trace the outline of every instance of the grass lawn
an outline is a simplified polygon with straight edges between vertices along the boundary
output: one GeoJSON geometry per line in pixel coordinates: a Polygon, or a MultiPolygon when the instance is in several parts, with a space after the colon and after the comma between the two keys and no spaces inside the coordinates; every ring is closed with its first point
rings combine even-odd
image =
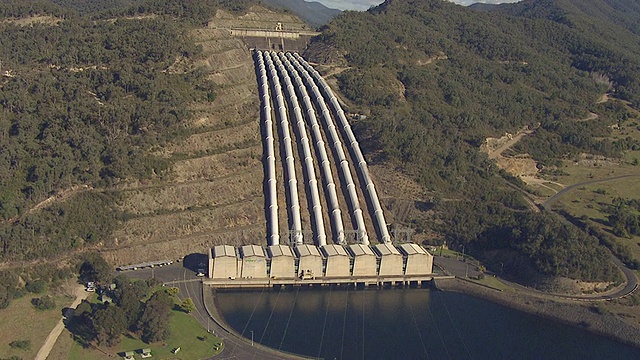
{"type": "Polygon", "coordinates": [[[634,162],[633,161],[637,159],[640,163],[640,151],[629,151],[625,153],[624,157],[625,161],[629,162],[630,164],[634,162]]]}
{"type": "Polygon", "coordinates": [[[458,251],[451,250],[447,248],[437,247],[437,250],[433,252],[433,255],[449,257],[453,257],[462,256],[462,253],[456,252],[458,251]]]}
{"type": "Polygon", "coordinates": [[[553,180],[568,186],[574,184],[585,182],[593,180],[602,179],[623,175],[640,174],[640,166],[634,166],[630,164],[615,162],[608,162],[606,161],[593,166],[581,164],[576,165],[571,161],[564,161],[565,165],[560,169],[569,175],[551,176],[547,176],[553,180]]]}
{"type": "Polygon", "coordinates": [[[541,184],[529,184],[531,185],[527,185],[527,188],[531,190],[531,192],[535,193],[537,196],[547,198],[552,196],[556,194],[558,191],[554,191],[554,190],[548,187],[541,184]]]}
{"type": "Polygon", "coordinates": [[[468,279],[470,280],[477,283],[485,285],[505,291],[507,290],[511,290],[511,288],[492,276],[490,275],[485,275],[485,276],[482,280],[468,279]]]}
{"type": "MultiPolygon", "coordinates": [[[[579,218],[580,217],[587,216],[595,225],[610,232],[610,227],[607,225],[608,215],[606,211],[606,206],[612,203],[614,198],[619,197],[626,199],[640,199],[640,182],[638,178],[631,178],[614,181],[590,185],[577,188],[567,194],[559,200],[556,206],[565,210],[572,215],[579,218]]],[[[640,237],[634,235],[631,239],[619,238],[622,242],[628,244],[633,253],[635,258],[640,259],[640,237]]]]}
{"type": "Polygon", "coordinates": [[[51,310],[41,311],[35,309],[31,304],[31,298],[44,296],[44,294],[33,294],[29,293],[22,298],[13,300],[8,308],[0,310],[0,350],[0,357],[5,358],[16,356],[25,359],[33,359],[44,342],[49,333],[55,326],[62,316],[62,308],[70,305],[73,300],[63,295],[54,295],[57,307],[51,310]],[[29,340],[31,344],[30,350],[13,349],[9,345],[9,343],[16,340],[29,340]]]}
{"type": "MultiPolygon", "coordinates": [[[[192,360],[208,358],[218,354],[223,350],[223,344],[217,351],[214,346],[223,342],[220,339],[208,333],[204,327],[192,316],[180,311],[173,311],[173,315],[171,319],[171,337],[165,341],[151,344],[146,344],[140,340],[127,336],[123,336],[120,344],[111,348],[101,348],[104,352],[94,349],[86,349],[74,341],[68,353],[68,360],[103,359],[112,359],[119,353],[126,351],[135,351],[145,348],[150,348],[153,356],[151,359],[173,359],[192,360]],[[179,346],[181,349],[176,355],[170,351],[179,346]]],[[[138,354],[136,358],[141,358],[138,354]]]]}
{"type": "Polygon", "coordinates": [[[640,198],[640,178],[629,178],[619,180],[588,185],[576,188],[565,195],[558,201],[558,205],[570,211],[572,215],[579,216],[586,215],[594,219],[606,219],[606,215],[602,211],[604,206],[611,204],[614,198],[619,197],[625,199],[636,199],[640,198]]]}

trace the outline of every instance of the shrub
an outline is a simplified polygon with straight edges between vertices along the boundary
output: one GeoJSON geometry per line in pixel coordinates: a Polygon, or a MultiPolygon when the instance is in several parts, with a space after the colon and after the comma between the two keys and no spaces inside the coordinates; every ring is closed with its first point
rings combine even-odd
{"type": "Polygon", "coordinates": [[[33,298],[31,302],[32,304],[36,309],[44,311],[44,310],[48,310],[52,309],[56,307],[55,300],[50,296],[43,296],[45,297],[37,298],[33,298]]]}
{"type": "Polygon", "coordinates": [[[30,350],[31,348],[31,341],[29,340],[16,340],[9,343],[9,346],[14,349],[26,350],[30,350]]]}
{"type": "Polygon", "coordinates": [[[40,294],[44,292],[46,290],[47,284],[44,280],[40,279],[39,280],[31,281],[26,283],[25,288],[26,290],[32,293],[40,294]]]}

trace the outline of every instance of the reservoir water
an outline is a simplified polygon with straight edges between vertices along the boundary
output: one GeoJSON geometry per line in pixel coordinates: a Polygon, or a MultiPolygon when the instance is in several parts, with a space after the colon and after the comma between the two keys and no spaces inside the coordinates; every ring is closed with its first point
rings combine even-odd
{"type": "Polygon", "coordinates": [[[640,359],[640,349],[636,348],[572,327],[531,315],[463,294],[422,289],[349,290],[341,288],[305,289],[295,288],[286,290],[228,291],[216,291],[216,304],[228,324],[248,338],[273,348],[308,356],[332,359],[640,359]]]}

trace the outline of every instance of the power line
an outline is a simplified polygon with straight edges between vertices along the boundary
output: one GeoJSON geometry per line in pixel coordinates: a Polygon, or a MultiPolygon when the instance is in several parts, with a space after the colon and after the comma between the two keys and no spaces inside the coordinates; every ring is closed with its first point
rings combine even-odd
{"type": "Polygon", "coordinates": [[[324,320],[323,329],[321,335],[320,343],[318,353],[318,358],[320,358],[321,351],[323,343],[324,336],[326,327],[328,314],[329,310],[330,300],[332,288],[333,287],[329,286],[329,292],[326,303],[325,317],[324,320]]]}
{"type": "Polygon", "coordinates": [[[343,357],[344,341],[345,337],[346,323],[346,319],[348,303],[349,293],[349,289],[347,286],[347,291],[345,296],[344,311],[343,320],[342,339],[341,344],[340,359],[344,358],[343,357]]]}
{"type": "Polygon", "coordinates": [[[414,325],[415,325],[416,329],[417,332],[422,346],[426,357],[428,359],[430,358],[427,349],[420,331],[420,329],[417,323],[416,317],[412,307],[411,304],[407,304],[412,316],[414,325]]]}
{"type": "Polygon", "coordinates": [[[280,350],[281,349],[291,320],[293,312],[295,308],[297,301],[298,295],[301,287],[297,287],[296,295],[295,296],[290,312],[283,334],[278,350],[280,350]]]}
{"type": "Polygon", "coordinates": [[[279,300],[280,294],[281,296],[282,290],[284,288],[280,288],[280,290],[277,295],[276,300],[273,306],[270,314],[260,339],[259,341],[261,344],[266,333],[271,319],[279,300]]]}
{"type": "Polygon", "coordinates": [[[448,359],[451,359],[451,356],[448,351],[442,335],[433,316],[430,306],[427,306],[428,312],[429,310],[430,317],[435,328],[439,338],[440,338],[443,348],[446,354],[448,359]]]}
{"type": "Polygon", "coordinates": [[[467,346],[459,332],[459,331],[454,322],[446,304],[446,302],[442,299],[442,295],[437,292],[436,292],[440,298],[442,302],[454,329],[455,330],[458,337],[469,357],[469,360],[473,358],[467,346]]]}

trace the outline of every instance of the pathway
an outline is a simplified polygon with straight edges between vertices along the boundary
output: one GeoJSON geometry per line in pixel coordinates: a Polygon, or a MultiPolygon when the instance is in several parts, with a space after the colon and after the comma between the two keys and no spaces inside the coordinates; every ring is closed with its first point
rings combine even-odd
{"type": "Polygon", "coordinates": [[[487,153],[490,159],[495,159],[503,155],[502,153],[518,142],[519,142],[521,138],[534,132],[532,130],[526,130],[520,132],[514,136],[506,142],[495,149],[487,153]]]}
{"type": "MultiPolygon", "coordinates": [[[[34,360],[45,360],[49,355],[58,338],[64,329],[65,328],[64,321],[64,315],[49,334],[45,342],[39,350],[34,360]]],[[[86,291],[82,285],[78,285],[74,290],[75,299],[69,307],[70,308],[74,308],[78,306],[82,300],[86,299],[91,293],[86,291]]]]}

